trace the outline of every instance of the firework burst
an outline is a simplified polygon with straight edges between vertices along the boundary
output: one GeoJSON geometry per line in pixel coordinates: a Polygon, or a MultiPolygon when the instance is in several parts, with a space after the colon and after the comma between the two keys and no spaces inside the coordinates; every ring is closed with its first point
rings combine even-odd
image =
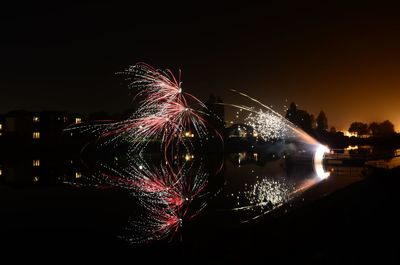
{"type": "Polygon", "coordinates": [[[257,134],[260,137],[265,140],[275,140],[284,139],[290,137],[292,134],[288,126],[287,127],[286,119],[273,113],[269,111],[265,111],[259,110],[260,111],[250,113],[245,119],[245,124],[251,126],[257,134]]]}
{"type": "Polygon", "coordinates": [[[189,106],[188,101],[203,108],[206,108],[204,104],[193,96],[182,91],[180,78],[177,80],[170,70],[163,71],[155,69],[143,63],[139,63],[120,73],[124,76],[132,93],[136,93],[135,98],[138,102],[138,106],[136,111],[126,120],[120,122],[103,124],[87,125],[83,125],[66,129],[69,130],[78,130],[82,132],[90,132],[104,140],[104,144],[115,143],[122,140],[130,143],[130,153],[142,152],[147,145],[152,142],[157,140],[161,140],[161,148],[166,152],[173,144],[176,148],[180,146],[184,146],[187,152],[194,148],[190,141],[185,141],[184,136],[185,132],[189,131],[199,139],[203,139],[208,133],[206,123],[200,112],[189,106]]]}
{"type": "MultiPolygon", "coordinates": [[[[282,140],[290,138],[295,138],[304,142],[308,144],[317,145],[318,143],[315,139],[270,107],[255,99],[243,93],[239,92],[235,90],[231,90],[246,98],[255,103],[261,107],[261,109],[256,109],[256,108],[243,105],[229,104],[222,104],[236,108],[240,110],[245,110],[248,116],[244,118],[245,124],[251,126],[259,136],[263,139],[267,141],[282,140]]],[[[237,114],[237,118],[239,117],[237,114]]]]}

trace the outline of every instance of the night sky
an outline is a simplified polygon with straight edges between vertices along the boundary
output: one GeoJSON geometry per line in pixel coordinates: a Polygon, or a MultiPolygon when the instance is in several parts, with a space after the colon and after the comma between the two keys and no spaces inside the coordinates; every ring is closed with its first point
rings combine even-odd
{"type": "Polygon", "coordinates": [[[146,62],[157,68],[169,68],[175,72],[182,68],[183,89],[205,100],[211,91],[220,96],[225,102],[240,103],[246,101],[228,90],[235,89],[242,91],[282,111],[286,101],[295,101],[300,107],[316,115],[321,110],[325,111],[329,124],[339,129],[348,128],[350,122],[357,120],[368,122],[389,119],[400,129],[400,12],[400,8],[380,1],[348,4],[345,0],[342,5],[334,1],[322,1],[318,4],[299,1],[264,4],[203,4],[199,2],[179,5],[150,3],[130,5],[89,3],[85,4],[58,4],[55,0],[53,4],[19,5],[2,8],[1,20],[0,65],[0,114],[13,109],[42,110],[63,110],[87,113],[103,110],[113,112],[120,112],[130,107],[130,100],[122,78],[115,73],[136,62],[146,62]]]}

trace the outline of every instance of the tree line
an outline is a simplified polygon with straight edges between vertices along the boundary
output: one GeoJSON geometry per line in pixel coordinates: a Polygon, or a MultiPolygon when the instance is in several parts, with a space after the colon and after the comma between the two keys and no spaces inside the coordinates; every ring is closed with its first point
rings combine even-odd
{"type": "Polygon", "coordinates": [[[357,135],[370,135],[380,137],[389,136],[395,134],[395,131],[394,126],[389,120],[385,120],[385,121],[380,123],[376,122],[373,122],[369,124],[357,121],[352,123],[349,128],[348,131],[352,133],[357,133],[357,135]]]}
{"type": "MultiPolygon", "coordinates": [[[[321,110],[316,118],[313,114],[311,114],[304,110],[298,109],[297,105],[293,101],[286,112],[286,118],[293,123],[305,131],[309,133],[320,132],[328,132],[328,120],[326,114],[321,110]]],[[[360,136],[367,135],[378,137],[383,137],[390,136],[395,134],[395,129],[393,123],[388,120],[381,122],[373,122],[369,124],[358,121],[352,122],[348,130],[351,133],[356,133],[360,136]]],[[[329,132],[331,133],[335,133],[337,132],[335,127],[331,125],[329,132]]]]}

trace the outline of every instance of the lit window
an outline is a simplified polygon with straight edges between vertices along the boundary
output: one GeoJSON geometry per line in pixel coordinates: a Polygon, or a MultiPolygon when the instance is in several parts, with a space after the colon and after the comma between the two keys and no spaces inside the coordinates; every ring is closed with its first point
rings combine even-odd
{"type": "Polygon", "coordinates": [[[40,117],[36,116],[33,117],[33,122],[37,122],[36,123],[40,121],[40,117]]]}
{"type": "Polygon", "coordinates": [[[0,167],[0,177],[2,174],[2,169],[0,167]]]}
{"type": "Polygon", "coordinates": [[[35,159],[34,161],[33,159],[33,166],[35,167],[39,167],[40,165],[40,160],[39,159],[35,159]]]}
{"type": "Polygon", "coordinates": [[[40,139],[40,132],[33,132],[33,139],[40,139]]]}
{"type": "Polygon", "coordinates": [[[33,178],[33,182],[36,183],[39,181],[39,177],[38,176],[34,176],[33,178]]]}
{"type": "Polygon", "coordinates": [[[0,122],[0,130],[2,130],[2,124],[0,122]]]}
{"type": "Polygon", "coordinates": [[[81,118],[75,118],[75,124],[77,124],[81,123],[81,118]]]}
{"type": "Polygon", "coordinates": [[[82,177],[82,176],[81,172],[76,172],[75,174],[75,178],[78,179],[82,177]]]}

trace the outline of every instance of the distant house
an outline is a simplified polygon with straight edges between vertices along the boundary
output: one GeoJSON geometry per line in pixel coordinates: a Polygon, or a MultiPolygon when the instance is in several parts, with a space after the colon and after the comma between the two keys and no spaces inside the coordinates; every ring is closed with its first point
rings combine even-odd
{"type": "Polygon", "coordinates": [[[32,135],[32,116],[29,112],[22,110],[18,110],[16,111],[12,111],[8,113],[3,116],[2,132],[2,136],[9,139],[14,138],[18,138],[22,140],[28,140],[32,135]]]}
{"type": "Polygon", "coordinates": [[[54,111],[31,112],[23,110],[18,110],[14,111],[11,111],[0,117],[0,132],[3,140],[18,141],[18,143],[25,144],[30,142],[35,143],[42,143],[51,144],[59,142],[61,139],[63,134],[63,130],[68,126],[72,124],[77,124],[83,122],[84,116],[77,114],[73,114],[65,112],[54,111]]]}
{"type": "Polygon", "coordinates": [[[75,156],[84,144],[85,140],[76,135],[72,136],[70,132],[66,133],[64,129],[72,125],[87,122],[87,118],[79,114],[57,111],[49,111],[33,112],[22,110],[11,111],[0,116],[0,183],[39,183],[55,181],[55,176],[64,177],[64,172],[60,173],[66,164],[72,172],[67,173],[76,179],[81,177],[80,171],[75,168],[75,162],[79,160],[75,156]]]}

